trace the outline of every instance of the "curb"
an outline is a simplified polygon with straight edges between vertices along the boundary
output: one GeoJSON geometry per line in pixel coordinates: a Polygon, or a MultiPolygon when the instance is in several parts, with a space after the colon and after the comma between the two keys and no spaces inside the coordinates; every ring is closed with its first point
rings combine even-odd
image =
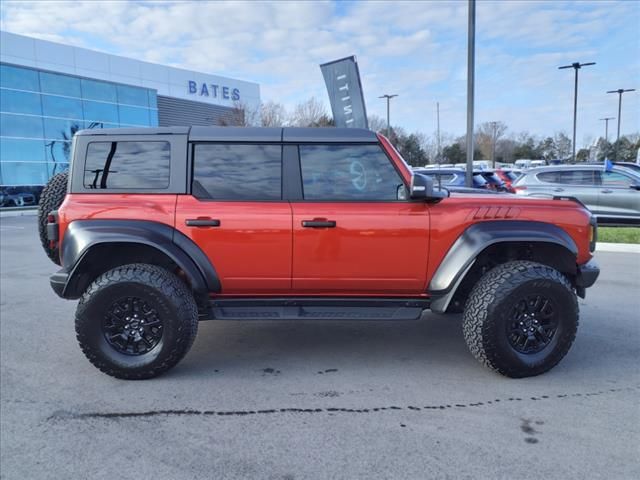
{"type": "Polygon", "coordinates": [[[612,243],[597,243],[596,248],[596,252],[605,252],[628,253],[640,253],[640,244],[634,244],[612,243]]]}

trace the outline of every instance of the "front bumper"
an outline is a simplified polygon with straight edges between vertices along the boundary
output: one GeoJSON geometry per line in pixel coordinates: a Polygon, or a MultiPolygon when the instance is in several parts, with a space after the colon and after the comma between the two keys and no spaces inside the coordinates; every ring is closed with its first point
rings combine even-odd
{"type": "Polygon", "coordinates": [[[62,270],[55,273],[50,276],[50,284],[55,293],[62,298],[67,298],[64,295],[64,291],[69,279],[69,274],[62,270]]]}
{"type": "Polygon", "coordinates": [[[584,298],[585,289],[591,287],[596,281],[600,273],[600,269],[595,259],[592,258],[590,261],[577,267],[576,284],[577,294],[584,298]]]}

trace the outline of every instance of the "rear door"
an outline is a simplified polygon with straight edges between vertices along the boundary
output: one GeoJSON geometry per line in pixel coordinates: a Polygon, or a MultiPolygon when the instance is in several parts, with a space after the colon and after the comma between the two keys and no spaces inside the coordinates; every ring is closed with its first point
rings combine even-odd
{"type": "Polygon", "coordinates": [[[406,200],[406,186],[390,160],[378,144],[332,144],[299,145],[302,186],[302,200],[292,202],[293,216],[293,292],[303,294],[308,291],[330,295],[417,295],[424,293],[429,245],[429,206],[424,202],[413,202],[406,200]]]}
{"type": "Polygon", "coordinates": [[[210,259],[221,281],[223,294],[287,293],[291,287],[291,209],[289,203],[282,199],[282,148],[280,144],[268,143],[241,143],[203,142],[190,145],[193,164],[191,195],[178,196],[176,216],[176,228],[194,240],[210,259]]]}
{"type": "Polygon", "coordinates": [[[640,218],[640,191],[631,187],[639,184],[638,180],[627,174],[617,171],[603,172],[597,172],[600,178],[600,184],[598,199],[598,215],[604,217],[631,217],[640,218]]]}

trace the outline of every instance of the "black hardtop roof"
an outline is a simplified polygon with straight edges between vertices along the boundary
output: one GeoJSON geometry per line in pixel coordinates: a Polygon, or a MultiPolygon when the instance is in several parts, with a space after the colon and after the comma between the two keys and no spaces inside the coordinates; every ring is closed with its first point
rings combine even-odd
{"type": "Polygon", "coordinates": [[[374,132],[364,129],[327,127],[323,128],[273,127],[229,127],[207,126],[194,126],[192,127],[142,127],[99,129],[87,129],[79,131],[75,135],[89,136],[126,135],[169,135],[173,134],[188,135],[190,141],[261,142],[321,143],[375,143],[379,140],[374,132]]]}

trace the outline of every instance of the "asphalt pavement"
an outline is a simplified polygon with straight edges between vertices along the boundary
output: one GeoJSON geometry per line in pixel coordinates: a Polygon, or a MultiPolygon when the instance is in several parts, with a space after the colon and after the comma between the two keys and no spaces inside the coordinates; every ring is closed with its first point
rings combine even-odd
{"type": "Polygon", "coordinates": [[[566,358],[554,370],[536,378],[516,380],[504,378],[482,367],[468,352],[461,333],[460,316],[427,315],[415,322],[292,322],[202,322],[193,349],[177,367],[160,378],[146,381],[121,381],[102,374],[85,359],[76,343],[73,325],[75,302],[58,299],[48,285],[48,276],[57,269],[40,250],[34,217],[0,218],[0,479],[228,479],[373,479],[461,479],[640,479],[640,254],[598,252],[602,276],[580,304],[581,318],[577,340],[566,358]]]}

